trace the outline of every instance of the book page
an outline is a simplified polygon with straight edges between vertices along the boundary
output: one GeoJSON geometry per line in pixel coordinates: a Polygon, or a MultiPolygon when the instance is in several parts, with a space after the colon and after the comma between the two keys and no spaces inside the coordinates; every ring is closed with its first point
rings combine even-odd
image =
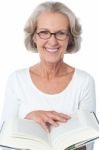
{"type": "Polygon", "coordinates": [[[94,129],[99,131],[99,122],[94,112],[88,113],[87,112],[87,116],[85,111],[84,113],[83,111],[84,115],[82,115],[82,119],[83,119],[85,125],[92,128],[96,128],[94,129]]]}
{"type": "Polygon", "coordinates": [[[67,136],[69,134],[73,134],[71,133],[77,130],[80,130],[84,127],[79,120],[77,115],[74,116],[72,116],[72,118],[68,121],[65,123],[59,123],[59,126],[57,127],[52,127],[51,130],[50,134],[51,140],[52,141],[54,141],[51,143],[55,143],[55,142],[59,137],[65,133],[66,134],[67,132],[67,136]]]}
{"type": "Polygon", "coordinates": [[[49,139],[48,135],[44,130],[39,124],[32,120],[23,119],[19,119],[14,123],[15,125],[15,127],[13,131],[13,135],[18,137],[22,137],[30,139],[33,139],[35,137],[37,139],[43,140],[44,141],[48,143],[49,143],[49,139]]]}
{"type": "Polygon", "coordinates": [[[49,133],[47,134],[41,126],[37,123],[31,120],[23,119],[12,119],[14,120],[10,120],[4,123],[4,125],[2,127],[0,135],[0,146],[13,148],[16,149],[31,149],[40,150],[40,149],[44,150],[49,149],[47,150],[52,150],[51,147],[51,145],[49,143],[49,133]]]}
{"type": "Polygon", "coordinates": [[[76,140],[79,141],[85,139],[83,138],[89,139],[87,138],[94,136],[92,137],[99,136],[99,126],[95,118],[93,118],[93,114],[92,114],[89,112],[82,111],[78,111],[70,117],[73,117],[68,121],[65,123],[59,123],[59,126],[57,127],[52,127],[51,130],[50,135],[53,147],[55,147],[55,144],[56,146],[59,141],[60,144],[57,145],[61,145],[61,143],[65,140],[65,144],[70,144],[70,140],[72,142],[76,142],[76,140]],[[96,132],[96,128],[97,126],[97,130],[96,132]],[[81,136],[82,134],[82,138],[81,136]],[[65,137],[65,139],[63,138],[65,137]]]}
{"type": "Polygon", "coordinates": [[[46,133],[44,129],[37,123],[32,120],[23,119],[19,119],[15,118],[17,119],[12,119],[6,122],[4,122],[4,123],[1,130],[0,137],[2,136],[4,140],[7,137],[15,138],[20,139],[18,138],[22,139],[22,138],[24,139],[36,141],[41,141],[39,142],[46,143],[48,146],[49,144],[49,133],[46,133]]]}

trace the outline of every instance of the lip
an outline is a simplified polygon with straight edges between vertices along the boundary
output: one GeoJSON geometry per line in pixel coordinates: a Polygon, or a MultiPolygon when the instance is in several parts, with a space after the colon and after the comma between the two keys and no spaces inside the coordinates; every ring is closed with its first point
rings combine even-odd
{"type": "Polygon", "coordinates": [[[60,49],[58,48],[46,48],[45,47],[46,51],[53,53],[58,51],[60,49]]]}

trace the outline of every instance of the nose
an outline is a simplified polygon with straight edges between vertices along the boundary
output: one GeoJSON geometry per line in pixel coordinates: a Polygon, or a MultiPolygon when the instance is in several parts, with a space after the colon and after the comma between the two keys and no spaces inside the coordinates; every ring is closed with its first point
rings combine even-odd
{"type": "Polygon", "coordinates": [[[54,34],[52,34],[50,38],[49,37],[48,41],[51,46],[57,45],[58,44],[58,40],[56,38],[54,34]]]}

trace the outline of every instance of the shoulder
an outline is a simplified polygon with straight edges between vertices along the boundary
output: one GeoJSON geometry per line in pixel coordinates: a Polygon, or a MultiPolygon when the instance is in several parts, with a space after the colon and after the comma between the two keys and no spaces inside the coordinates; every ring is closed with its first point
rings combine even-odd
{"type": "Polygon", "coordinates": [[[83,84],[92,84],[90,83],[94,84],[95,81],[92,75],[85,71],[79,69],[75,69],[75,75],[76,81],[81,82],[83,84]]]}
{"type": "Polygon", "coordinates": [[[15,81],[16,83],[16,80],[23,79],[25,78],[29,70],[29,68],[22,68],[24,69],[20,69],[15,71],[10,74],[8,78],[8,82],[14,82],[15,81]]]}
{"type": "Polygon", "coordinates": [[[94,80],[93,76],[87,72],[83,70],[77,69],[75,69],[76,75],[77,77],[83,80],[87,79],[94,80]]]}

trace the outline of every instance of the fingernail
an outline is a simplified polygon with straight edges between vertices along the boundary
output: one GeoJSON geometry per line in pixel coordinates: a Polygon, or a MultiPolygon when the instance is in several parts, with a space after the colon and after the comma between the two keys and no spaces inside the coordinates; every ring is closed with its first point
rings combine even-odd
{"type": "Polygon", "coordinates": [[[64,122],[68,120],[67,119],[63,119],[64,122]]]}

